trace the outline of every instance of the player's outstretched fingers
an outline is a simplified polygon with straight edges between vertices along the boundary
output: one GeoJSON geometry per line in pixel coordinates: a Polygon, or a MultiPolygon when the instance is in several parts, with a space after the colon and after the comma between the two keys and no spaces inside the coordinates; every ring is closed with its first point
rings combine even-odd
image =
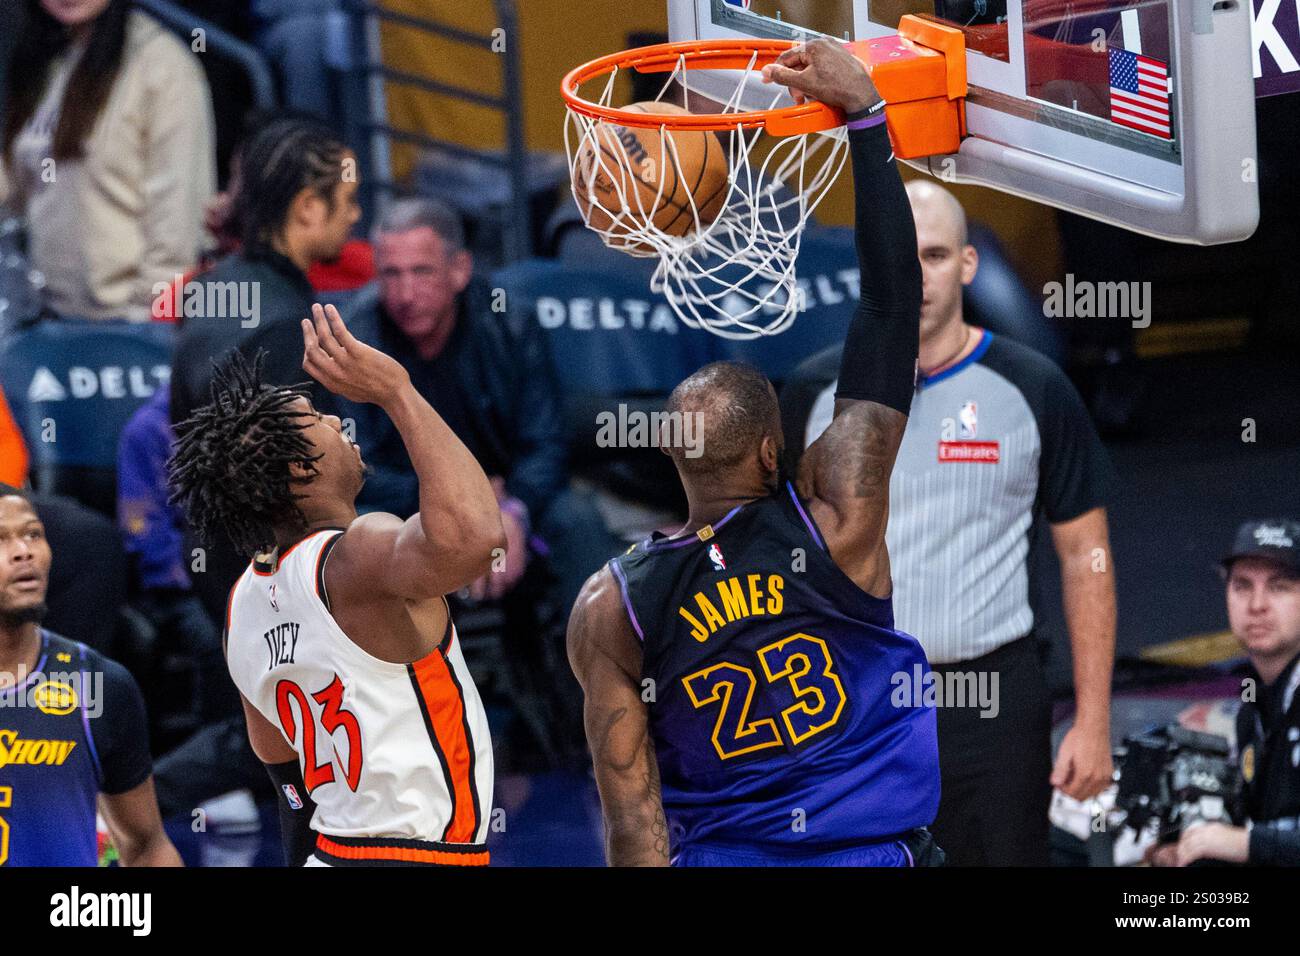
{"type": "Polygon", "coordinates": [[[303,335],[304,355],[319,346],[315,333],[314,327],[311,320],[305,318],[300,321],[300,325],[303,335]]]}
{"type": "Polygon", "coordinates": [[[343,350],[335,338],[330,326],[323,307],[318,303],[312,305],[313,323],[320,350],[330,359],[338,359],[343,350]]]}
{"type": "Polygon", "coordinates": [[[335,340],[346,352],[356,341],[342,319],[336,307],[332,304],[327,304],[324,308],[324,313],[328,321],[328,325],[335,340]]]}
{"type": "Polygon", "coordinates": [[[304,355],[301,367],[316,380],[332,390],[332,385],[334,378],[334,363],[320,347],[315,328],[311,320],[303,319],[300,323],[304,338],[304,355]]]}
{"type": "Polygon", "coordinates": [[[320,348],[319,341],[312,320],[304,318],[299,322],[303,335],[304,354],[303,361],[303,366],[306,370],[309,364],[322,354],[320,348]]]}

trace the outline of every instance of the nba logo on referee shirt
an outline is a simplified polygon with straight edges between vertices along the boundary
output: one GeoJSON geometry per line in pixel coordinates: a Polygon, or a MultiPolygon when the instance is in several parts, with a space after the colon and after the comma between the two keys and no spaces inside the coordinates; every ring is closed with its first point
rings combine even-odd
{"type": "Polygon", "coordinates": [[[712,563],[714,570],[722,571],[726,569],[726,562],[718,546],[715,542],[708,550],[708,556],[712,563]]]}
{"type": "Polygon", "coordinates": [[[964,403],[959,413],[960,439],[967,440],[976,438],[978,425],[977,414],[977,403],[972,400],[964,403]]]}
{"type": "Polygon", "coordinates": [[[975,400],[966,400],[958,411],[956,440],[945,440],[945,436],[952,436],[952,419],[946,419],[938,446],[938,463],[997,464],[1000,460],[1000,442],[975,440],[978,434],[978,409],[975,400]]]}

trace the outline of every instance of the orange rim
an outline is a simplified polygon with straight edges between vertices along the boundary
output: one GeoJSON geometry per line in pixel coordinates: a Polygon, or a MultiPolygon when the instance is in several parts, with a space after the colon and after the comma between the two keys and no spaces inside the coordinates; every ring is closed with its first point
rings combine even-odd
{"type": "Polygon", "coordinates": [[[706,114],[659,114],[639,112],[596,104],[581,97],[577,92],[584,83],[618,69],[634,69],[642,73],[671,72],[681,65],[686,69],[760,70],[799,43],[788,40],[739,39],[735,40],[683,41],[635,48],[595,59],[572,70],[562,80],[561,93],[569,110],[589,118],[637,128],[721,131],[762,127],[773,136],[789,136],[822,131],[844,125],[843,112],[822,103],[810,102],[776,109],[706,114]]]}

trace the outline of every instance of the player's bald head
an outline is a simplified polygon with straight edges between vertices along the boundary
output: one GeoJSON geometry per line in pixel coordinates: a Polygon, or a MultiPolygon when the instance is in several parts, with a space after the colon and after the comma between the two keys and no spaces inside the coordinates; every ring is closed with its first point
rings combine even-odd
{"type": "Polygon", "coordinates": [[[907,183],[906,188],[919,233],[924,232],[933,239],[943,238],[958,250],[968,244],[968,226],[964,208],[954,195],[944,187],[928,179],[916,179],[907,183]]]}
{"type": "Polygon", "coordinates": [[[740,465],[749,457],[757,458],[757,451],[764,437],[771,436],[780,443],[780,415],[775,393],[768,379],[755,368],[744,363],[724,361],[706,365],[677,386],[669,397],[666,410],[670,413],[680,413],[684,422],[689,417],[698,433],[695,437],[697,449],[669,446],[668,450],[683,476],[703,476],[724,473],[740,465]]]}

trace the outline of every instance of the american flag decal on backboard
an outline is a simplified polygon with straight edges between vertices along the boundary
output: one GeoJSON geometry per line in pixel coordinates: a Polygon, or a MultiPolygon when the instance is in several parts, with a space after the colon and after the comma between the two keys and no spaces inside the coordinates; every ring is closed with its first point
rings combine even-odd
{"type": "Polygon", "coordinates": [[[1168,67],[1160,61],[1111,46],[1108,51],[1111,107],[1111,120],[1118,124],[1167,139],[1172,139],[1168,67]]]}

